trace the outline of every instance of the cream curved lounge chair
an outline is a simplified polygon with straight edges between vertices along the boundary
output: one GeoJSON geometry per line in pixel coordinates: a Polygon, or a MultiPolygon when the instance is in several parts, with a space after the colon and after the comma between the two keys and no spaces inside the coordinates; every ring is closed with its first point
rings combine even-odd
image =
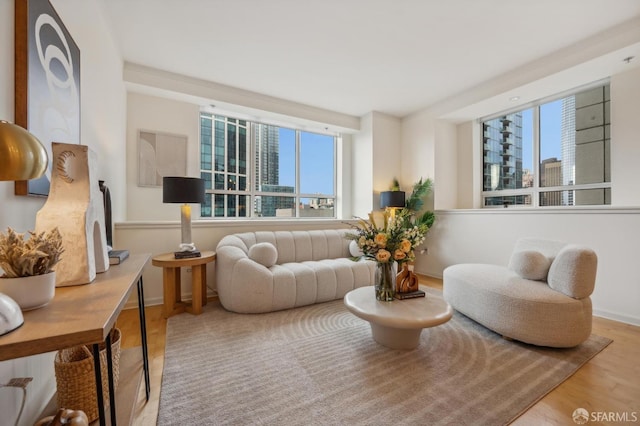
{"type": "Polygon", "coordinates": [[[463,264],[453,265],[445,269],[443,275],[443,297],[456,310],[488,328],[508,338],[535,345],[554,347],[573,347],[585,341],[591,335],[592,319],[592,306],[590,296],[594,290],[597,267],[597,257],[594,251],[586,247],[554,241],[534,239],[519,239],[516,244],[508,266],[481,264],[463,264]]]}

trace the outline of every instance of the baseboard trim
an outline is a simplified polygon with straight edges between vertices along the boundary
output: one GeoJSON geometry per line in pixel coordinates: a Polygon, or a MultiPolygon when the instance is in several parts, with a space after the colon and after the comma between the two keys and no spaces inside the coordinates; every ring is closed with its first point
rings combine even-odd
{"type": "Polygon", "coordinates": [[[596,316],[628,324],[635,326],[640,326],[640,318],[630,316],[626,315],[622,315],[608,311],[596,309],[593,311],[593,315],[596,316]]]}
{"type": "MultiPolygon", "coordinates": [[[[145,298],[145,307],[161,305],[165,302],[162,297],[156,297],[154,298],[145,298]]],[[[125,305],[124,309],[137,309],[138,307],[137,299],[131,298],[125,305]]],[[[217,298],[217,292],[209,289],[207,293],[207,299],[209,300],[217,298]]],[[[182,300],[189,302],[193,299],[191,293],[182,295],[182,300]]]]}

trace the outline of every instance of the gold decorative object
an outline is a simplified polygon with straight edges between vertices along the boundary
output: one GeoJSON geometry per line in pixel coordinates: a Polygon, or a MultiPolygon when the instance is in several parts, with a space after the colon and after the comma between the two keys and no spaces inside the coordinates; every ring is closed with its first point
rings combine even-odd
{"type": "Polygon", "coordinates": [[[0,119],[0,181],[25,180],[34,179],[43,175],[46,169],[48,162],[48,156],[45,148],[38,139],[22,127],[0,119]]]}
{"type": "Polygon", "coordinates": [[[76,426],[88,426],[89,422],[86,414],[80,410],[73,410],[60,408],[55,416],[48,416],[38,421],[34,426],[61,426],[65,425],[76,426]]]}
{"type": "MultiPolygon", "coordinates": [[[[43,175],[47,168],[48,158],[46,150],[38,139],[22,127],[0,119],[0,181],[22,181],[37,178],[43,175]]],[[[24,322],[21,312],[15,309],[17,305],[11,298],[0,293],[0,333],[4,334],[20,326],[24,322]]],[[[8,264],[0,262],[0,266],[6,272],[8,264]]],[[[11,260],[12,264],[16,262],[11,260]]]]}
{"type": "Polygon", "coordinates": [[[402,269],[398,274],[396,278],[396,293],[407,293],[414,292],[419,290],[419,280],[417,276],[413,271],[409,269],[409,263],[403,263],[402,269]]]}

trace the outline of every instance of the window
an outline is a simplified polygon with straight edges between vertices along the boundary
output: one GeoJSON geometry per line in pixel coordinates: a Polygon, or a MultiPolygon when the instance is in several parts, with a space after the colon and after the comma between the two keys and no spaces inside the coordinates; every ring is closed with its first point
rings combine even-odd
{"type": "Polygon", "coordinates": [[[542,206],[608,205],[611,201],[610,166],[610,110],[609,83],[576,92],[550,101],[537,103],[532,107],[482,121],[483,153],[483,198],[485,207],[519,205],[535,207],[542,206]]]}
{"type": "Polygon", "coordinates": [[[335,217],[336,136],[307,132],[296,129],[276,126],[205,113],[201,113],[201,176],[205,181],[206,198],[201,207],[201,217],[228,218],[273,217],[335,217]]]}

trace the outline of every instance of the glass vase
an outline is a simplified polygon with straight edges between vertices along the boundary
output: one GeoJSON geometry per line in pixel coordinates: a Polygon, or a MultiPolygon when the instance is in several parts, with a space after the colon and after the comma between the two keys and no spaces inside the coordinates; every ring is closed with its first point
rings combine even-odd
{"type": "Polygon", "coordinates": [[[381,301],[393,301],[395,292],[396,282],[396,275],[395,262],[378,262],[375,274],[375,288],[376,300],[381,301]]]}

